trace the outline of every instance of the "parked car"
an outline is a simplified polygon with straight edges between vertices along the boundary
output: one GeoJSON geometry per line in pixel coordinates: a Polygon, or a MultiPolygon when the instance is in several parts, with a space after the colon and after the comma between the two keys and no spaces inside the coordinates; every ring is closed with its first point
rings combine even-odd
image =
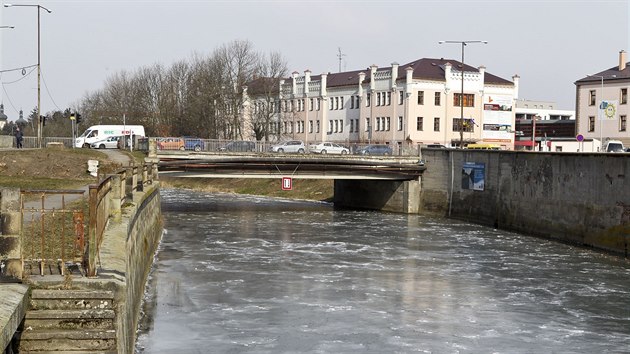
{"type": "Polygon", "coordinates": [[[236,152],[254,152],[256,147],[256,143],[252,141],[232,141],[223,146],[218,149],[219,151],[236,152]]]}
{"type": "Polygon", "coordinates": [[[273,145],[270,149],[271,152],[284,153],[305,153],[305,146],[303,142],[299,140],[293,140],[275,145],[273,145]]]}
{"type": "Polygon", "coordinates": [[[343,154],[341,155],[349,154],[349,149],[339,144],[328,142],[320,142],[322,143],[314,144],[309,146],[309,151],[313,153],[322,154],[343,154]]]}
{"type": "Polygon", "coordinates": [[[606,142],[604,146],[604,152],[624,152],[625,150],[624,146],[622,142],[617,140],[610,140],[606,142]]]}
{"type": "Polygon", "coordinates": [[[197,152],[204,150],[205,150],[205,145],[203,140],[199,138],[186,136],[184,138],[183,136],[184,142],[184,149],[187,150],[193,150],[197,152]]]}
{"type": "Polygon", "coordinates": [[[118,142],[121,138],[121,136],[110,136],[108,138],[94,142],[95,143],[90,144],[90,147],[96,149],[113,149],[118,148],[118,142]]]}
{"type": "Polygon", "coordinates": [[[391,147],[387,145],[369,145],[358,149],[355,153],[355,154],[360,155],[392,155],[393,151],[391,147]]]}
{"type": "Polygon", "coordinates": [[[183,138],[172,138],[168,137],[170,138],[161,138],[161,139],[157,141],[157,148],[160,150],[185,150],[185,143],[183,138]]]}

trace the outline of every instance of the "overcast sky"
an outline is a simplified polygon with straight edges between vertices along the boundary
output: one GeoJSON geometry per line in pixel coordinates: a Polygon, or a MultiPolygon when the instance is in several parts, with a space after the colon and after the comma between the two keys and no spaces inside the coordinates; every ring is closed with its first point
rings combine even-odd
{"type": "MultiPolygon", "coordinates": [[[[628,50],[630,43],[630,0],[488,0],[484,1],[428,0],[177,0],[123,0],[8,1],[0,0],[3,4],[38,4],[52,10],[52,14],[41,10],[42,112],[75,106],[86,93],[101,89],[107,77],[123,70],[132,72],[141,67],[159,63],[167,66],[179,60],[191,58],[194,53],[207,55],[219,46],[235,40],[249,40],[259,52],[282,52],[291,71],[338,72],[338,49],[343,53],[342,70],[364,69],[373,64],[386,68],[393,62],[404,64],[420,58],[442,58],[461,59],[461,47],[456,44],[437,44],[441,40],[488,40],[488,45],[478,44],[466,46],[465,63],[477,67],[484,64],[489,72],[509,80],[517,73],[520,77],[520,99],[555,101],[560,109],[574,109],[575,81],[585,76],[618,65],[619,50],[628,50]]],[[[15,26],[15,29],[0,29],[0,66],[3,71],[37,64],[37,7],[0,7],[1,26],[15,26]]],[[[3,72],[1,97],[10,120],[15,120],[20,109],[27,115],[37,104],[37,71],[27,68],[23,77],[22,70],[3,72]]]]}

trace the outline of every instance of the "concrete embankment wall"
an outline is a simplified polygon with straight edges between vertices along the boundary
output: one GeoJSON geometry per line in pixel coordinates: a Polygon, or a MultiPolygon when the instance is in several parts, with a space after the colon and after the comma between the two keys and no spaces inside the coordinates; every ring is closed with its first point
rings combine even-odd
{"type": "Polygon", "coordinates": [[[427,169],[422,177],[421,212],[435,212],[452,217],[495,227],[602,249],[628,257],[630,245],[630,154],[533,153],[529,152],[429,149],[423,149],[423,155],[427,169]],[[470,188],[472,182],[463,170],[464,163],[476,163],[477,173],[483,172],[483,181],[475,183],[478,190],[470,188]]]}
{"type": "Polygon", "coordinates": [[[102,267],[98,271],[98,278],[105,283],[110,283],[104,288],[115,289],[115,298],[117,321],[116,327],[119,353],[133,353],[136,337],[136,332],[147,278],[153,262],[154,255],[160,240],[162,232],[161,200],[157,183],[145,188],[144,193],[134,202],[135,206],[124,208],[120,222],[113,222],[106,230],[101,248],[100,257],[102,267]]]}

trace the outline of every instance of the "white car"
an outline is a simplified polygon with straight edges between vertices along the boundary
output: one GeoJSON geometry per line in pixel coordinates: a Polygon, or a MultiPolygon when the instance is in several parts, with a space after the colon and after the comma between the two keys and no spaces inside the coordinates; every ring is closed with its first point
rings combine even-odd
{"type": "Polygon", "coordinates": [[[309,146],[310,152],[320,154],[343,154],[341,155],[349,154],[349,149],[341,145],[333,143],[327,142],[322,142],[317,144],[309,146]]]}
{"type": "Polygon", "coordinates": [[[118,141],[120,140],[121,136],[111,136],[106,139],[98,141],[95,142],[90,145],[91,148],[96,149],[103,149],[107,148],[109,149],[114,148],[114,149],[118,147],[118,141]]]}
{"type": "Polygon", "coordinates": [[[301,153],[299,154],[305,153],[305,146],[303,142],[299,140],[293,140],[289,141],[275,145],[273,145],[270,149],[271,152],[284,153],[301,153]]]}

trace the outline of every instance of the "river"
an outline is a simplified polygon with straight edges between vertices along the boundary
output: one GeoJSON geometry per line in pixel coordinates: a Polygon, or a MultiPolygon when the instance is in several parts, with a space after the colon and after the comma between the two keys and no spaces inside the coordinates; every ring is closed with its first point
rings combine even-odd
{"type": "Polygon", "coordinates": [[[136,351],[142,353],[624,353],[630,352],[630,262],[595,251],[439,217],[334,209],[330,204],[177,190],[163,190],[164,233],[147,289],[144,314],[136,351]]]}

